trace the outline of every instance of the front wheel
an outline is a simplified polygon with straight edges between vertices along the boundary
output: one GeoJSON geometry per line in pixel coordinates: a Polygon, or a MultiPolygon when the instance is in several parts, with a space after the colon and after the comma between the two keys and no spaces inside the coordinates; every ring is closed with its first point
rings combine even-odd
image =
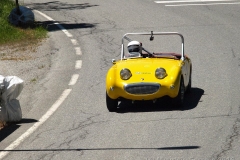
{"type": "Polygon", "coordinates": [[[175,105],[176,105],[182,109],[184,108],[184,98],[185,90],[183,78],[181,78],[180,83],[180,85],[177,97],[174,98],[174,101],[175,105]]]}
{"type": "Polygon", "coordinates": [[[109,111],[109,112],[113,112],[117,110],[118,102],[118,100],[116,99],[111,99],[106,92],[106,104],[109,111]]]}
{"type": "Polygon", "coordinates": [[[186,93],[190,93],[191,92],[192,82],[192,70],[191,68],[189,77],[189,81],[186,91],[186,93]]]}

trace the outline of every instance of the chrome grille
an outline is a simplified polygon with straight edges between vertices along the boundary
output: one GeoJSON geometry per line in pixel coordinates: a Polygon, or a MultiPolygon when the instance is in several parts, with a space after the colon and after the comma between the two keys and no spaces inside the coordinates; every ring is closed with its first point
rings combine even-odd
{"type": "Polygon", "coordinates": [[[135,84],[129,84],[125,86],[125,91],[131,94],[139,95],[142,94],[152,94],[158,91],[160,87],[160,84],[150,83],[139,83],[135,84]]]}

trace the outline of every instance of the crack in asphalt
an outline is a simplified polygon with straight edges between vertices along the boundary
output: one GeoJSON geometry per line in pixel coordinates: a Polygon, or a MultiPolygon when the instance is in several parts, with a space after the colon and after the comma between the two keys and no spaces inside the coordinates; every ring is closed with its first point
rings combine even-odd
{"type": "Polygon", "coordinates": [[[173,120],[187,120],[200,119],[215,118],[225,117],[228,118],[234,118],[240,115],[240,113],[237,114],[233,114],[231,115],[225,114],[227,115],[221,115],[209,116],[205,116],[199,117],[201,116],[197,117],[190,117],[180,118],[182,117],[176,118],[167,118],[154,120],[140,121],[126,121],[121,123],[136,123],[149,122],[158,121],[173,120]]]}
{"type": "Polygon", "coordinates": [[[218,153],[217,153],[210,158],[211,159],[220,159],[224,157],[225,155],[226,157],[227,152],[233,149],[233,144],[235,141],[236,140],[239,138],[240,132],[240,118],[237,118],[234,123],[232,129],[231,135],[227,136],[225,144],[222,148],[222,150],[218,153]]]}
{"type": "MultiPolygon", "coordinates": [[[[73,123],[73,124],[70,129],[59,133],[61,134],[70,133],[67,137],[63,142],[57,144],[56,142],[52,143],[46,147],[43,148],[48,148],[50,152],[44,153],[46,154],[41,153],[38,158],[39,159],[52,159],[62,152],[60,151],[55,151],[50,149],[53,148],[60,148],[64,147],[64,149],[69,148],[71,148],[71,143],[74,142],[85,139],[90,133],[88,129],[85,129],[88,127],[92,125],[102,123],[106,121],[97,121],[93,119],[97,117],[101,114],[92,114],[81,111],[81,113],[82,113],[89,116],[84,120],[78,123],[79,122],[73,123]],[[80,132],[81,130],[81,134],[80,132]]],[[[32,143],[38,139],[40,139],[42,134],[46,134],[53,129],[51,129],[49,130],[43,131],[37,134],[36,137],[31,143],[32,143]]],[[[78,156],[82,156],[84,151],[80,151],[78,156]]],[[[29,157],[29,159],[32,159],[34,157],[29,157]]],[[[36,158],[35,156],[34,158],[36,158]]]]}
{"type": "MultiPolygon", "coordinates": [[[[38,133],[34,136],[35,138],[31,140],[30,144],[31,142],[31,144],[35,142],[33,141],[35,141],[39,139],[44,138],[44,136],[41,137],[42,134],[46,133],[47,135],[47,132],[53,131],[55,129],[47,129],[49,130],[45,130],[39,133],[35,132],[38,133]]],[[[40,141],[41,141],[41,140],[40,139],[40,141]]]]}
{"type": "MultiPolygon", "coordinates": [[[[66,140],[57,147],[57,148],[61,148],[61,146],[64,146],[66,149],[66,145],[68,146],[67,148],[70,148],[71,146],[70,144],[73,142],[81,140],[86,139],[86,137],[91,133],[86,129],[84,129],[92,125],[102,123],[106,121],[94,121],[93,119],[99,116],[101,114],[97,114],[86,118],[86,120],[79,122],[76,126],[76,123],[73,124],[71,129],[69,129],[66,131],[60,133],[65,133],[75,131],[77,130],[78,132],[73,132],[73,134],[69,135],[66,140]],[[82,132],[80,135],[79,132],[79,131],[83,131],[82,132]],[[78,135],[74,137],[76,138],[73,138],[75,134],[76,135],[78,135]]],[[[80,156],[84,154],[84,151],[81,151],[80,156]]],[[[87,114],[89,113],[86,113],[82,111],[82,113],[87,114]]],[[[56,156],[56,152],[54,155],[56,156]]],[[[59,151],[58,153],[60,153],[59,151]]]]}
{"type": "Polygon", "coordinates": [[[236,62],[239,68],[240,65],[240,61],[239,54],[235,52],[233,48],[231,48],[231,50],[232,58],[238,62],[236,62]]]}
{"type": "MultiPolygon", "coordinates": [[[[73,123],[73,124],[71,129],[69,129],[66,131],[60,132],[62,133],[60,134],[69,132],[73,131],[80,130],[89,126],[93,124],[99,123],[97,122],[96,122],[93,120],[92,119],[100,115],[101,114],[95,114],[97,115],[92,115],[92,116],[85,118],[87,119],[78,123],[79,124],[73,123]]],[[[81,111],[81,113],[85,114],[89,114],[88,113],[81,111]]]]}
{"type": "Polygon", "coordinates": [[[103,34],[98,34],[97,37],[99,40],[99,49],[104,53],[109,53],[107,54],[102,54],[102,58],[101,59],[103,63],[101,64],[100,69],[101,70],[105,70],[109,68],[112,64],[111,62],[112,58],[119,58],[121,53],[120,50],[121,46],[120,43],[120,39],[118,44],[113,40],[115,40],[112,36],[107,34],[108,33],[100,32],[103,34]],[[108,46],[107,48],[105,47],[105,48],[102,46],[108,46]]]}
{"type": "Polygon", "coordinates": [[[95,84],[91,85],[87,88],[89,88],[89,90],[94,91],[94,87],[96,87],[100,85],[101,84],[103,84],[103,82],[95,82],[95,84]]]}
{"type": "MultiPolygon", "coordinates": [[[[53,151],[52,153],[48,153],[42,154],[41,155],[39,159],[48,159],[52,159],[55,154],[53,151]],[[53,155],[53,153],[54,153],[54,154],[53,155]],[[49,158],[49,157],[50,157],[51,158],[49,158]]],[[[54,145],[56,143],[53,143],[51,144],[47,147],[45,148],[49,148],[49,147],[54,145]]],[[[32,159],[31,156],[29,159],[32,159]]],[[[33,158],[34,159],[36,159],[36,157],[33,158]]]]}
{"type": "Polygon", "coordinates": [[[233,58],[237,57],[236,56],[236,53],[235,53],[233,48],[231,49],[233,58]]]}

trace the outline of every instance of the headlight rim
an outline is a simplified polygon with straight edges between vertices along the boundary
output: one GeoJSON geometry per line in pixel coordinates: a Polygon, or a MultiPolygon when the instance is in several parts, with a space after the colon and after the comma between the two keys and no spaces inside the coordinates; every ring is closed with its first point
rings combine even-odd
{"type": "Polygon", "coordinates": [[[161,67],[160,67],[156,69],[155,72],[155,77],[158,79],[163,79],[168,75],[165,68],[161,67]],[[162,76],[161,76],[158,74],[157,73],[158,70],[162,70],[161,73],[162,71],[162,76]]]}
{"type": "MultiPolygon", "coordinates": [[[[132,74],[131,71],[128,68],[124,68],[120,71],[120,76],[122,80],[127,80],[131,78],[132,74]],[[125,77],[126,75],[122,75],[122,72],[127,71],[125,74],[128,74],[127,77],[125,77]]],[[[123,74],[124,74],[124,73],[123,74]]]]}

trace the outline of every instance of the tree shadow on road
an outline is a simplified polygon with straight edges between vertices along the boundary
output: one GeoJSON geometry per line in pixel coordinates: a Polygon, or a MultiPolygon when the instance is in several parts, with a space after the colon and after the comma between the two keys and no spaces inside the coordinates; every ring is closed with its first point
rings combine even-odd
{"type": "Polygon", "coordinates": [[[89,23],[72,23],[74,24],[70,23],[70,24],[66,22],[67,23],[63,22],[49,21],[38,21],[36,22],[35,23],[35,27],[42,26],[42,27],[47,29],[50,32],[58,31],[64,29],[68,30],[75,29],[94,28],[97,24],[98,23],[93,24],[89,23]]]}
{"type": "MultiPolygon", "coordinates": [[[[57,12],[61,10],[74,10],[85,9],[98,6],[99,5],[93,5],[88,3],[76,4],[71,4],[57,1],[53,1],[51,2],[41,3],[37,3],[23,4],[29,7],[33,10],[46,11],[57,11],[57,12]]],[[[74,24],[70,23],[69,25],[68,21],[62,22],[56,21],[52,20],[54,21],[36,21],[33,25],[29,26],[29,25],[24,28],[26,28],[30,27],[31,28],[35,28],[41,26],[45,28],[50,32],[57,31],[63,29],[68,29],[66,30],[75,29],[88,28],[92,28],[96,26],[96,23],[73,23],[74,24]]]]}
{"type": "Polygon", "coordinates": [[[96,23],[92,23],[94,24],[88,23],[72,23],[74,24],[65,22],[49,21],[36,21],[32,24],[23,25],[20,27],[25,29],[28,28],[34,29],[35,28],[42,27],[48,31],[49,32],[53,32],[65,29],[67,30],[76,29],[95,28],[94,27],[98,24],[96,23]]]}
{"type": "Polygon", "coordinates": [[[171,102],[171,98],[165,97],[158,99],[154,104],[153,101],[135,101],[133,104],[132,101],[124,101],[119,104],[118,108],[117,113],[138,112],[149,112],[168,111],[172,111],[181,110],[181,111],[194,109],[198,104],[199,103],[201,98],[205,91],[199,88],[192,88],[191,91],[191,93],[185,95],[185,97],[184,108],[181,108],[172,104],[171,102]]]}
{"type": "Polygon", "coordinates": [[[77,10],[84,9],[92,7],[97,7],[98,5],[91,4],[87,3],[77,4],[72,4],[64,2],[56,1],[50,1],[52,2],[41,3],[37,3],[23,4],[28,6],[32,9],[34,9],[42,11],[52,11],[69,10],[77,10]]]}

